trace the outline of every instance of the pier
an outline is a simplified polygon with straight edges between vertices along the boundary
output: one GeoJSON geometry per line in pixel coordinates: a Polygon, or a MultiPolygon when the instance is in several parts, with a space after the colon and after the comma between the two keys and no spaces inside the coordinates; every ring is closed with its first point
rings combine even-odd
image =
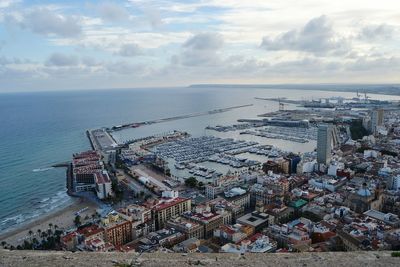
{"type": "Polygon", "coordinates": [[[181,115],[170,117],[152,120],[140,122],[137,122],[115,126],[111,127],[111,131],[119,131],[128,128],[135,128],[140,127],[145,125],[149,125],[159,123],[177,120],[195,117],[209,115],[226,112],[232,110],[246,107],[253,106],[253,104],[248,104],[244,105],[234,106],[231,107],[216,109],[208,111],[181,115]]]}

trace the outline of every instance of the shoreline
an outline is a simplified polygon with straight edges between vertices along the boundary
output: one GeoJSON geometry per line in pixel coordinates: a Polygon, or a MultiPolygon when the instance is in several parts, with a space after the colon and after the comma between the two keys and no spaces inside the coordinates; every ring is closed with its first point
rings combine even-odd
{"type": "Polygon", "coordinates": [[[73,221],[75,217],[76,212],[87,207],[88,209],[80,214],[83,222],[85,216],[91,217],[91,213],[92,214],[96,212],[97,205],[89,201],[82,198],[73,198],[71,203],[64,207],[50,212],[39,217],[30,222],[21,225],[14,229],[5,232],[0,234],[0,242],[4,241],[11,245],[18,246],[16,245],[22,244],[25,239],[33,238],[37,236],[37,230],[40,229],[43,231],[48,229],[50,223],[58,226],[58,229],[66,230],[75,227],[73,221]],[[29,236],[29,229],[33,232],[32,236],[29,236]]]}

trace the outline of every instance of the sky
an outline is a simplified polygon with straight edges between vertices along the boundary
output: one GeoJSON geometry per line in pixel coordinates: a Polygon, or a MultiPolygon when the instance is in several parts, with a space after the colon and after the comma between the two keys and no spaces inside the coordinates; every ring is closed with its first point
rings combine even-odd
{"type": "Polygon", "coordinates": [[[83,89],[187,86],[200,83],[259,84],[290,83],[400,83],[400,0],[232,0],[130,0],[108,1],[63,0],[55,1],[23,0],[0,0],[0,92],[83,89]]]}

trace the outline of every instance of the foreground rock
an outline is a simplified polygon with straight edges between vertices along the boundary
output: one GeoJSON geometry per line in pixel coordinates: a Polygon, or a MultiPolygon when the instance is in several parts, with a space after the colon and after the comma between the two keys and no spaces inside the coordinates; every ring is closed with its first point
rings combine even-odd
{"type": "Polygon", "coordinates": [[[390,252],[352,252],[304,253],[280,254],[247,254],[243,255],[231,254],[166,254],[162,253],[144,254],[140,255],[136,253],[87,253],[79,252],[75,253],[67,252],[18,251],[0,250],[0,266],[64,266],[161,266],[165,267],[170,266],[176,267],[181,266],[219,266],[223,267],[246,266],[308,266],[306,267],[316,266],[399,266],[400,258],[392,257],[390,252]]]}

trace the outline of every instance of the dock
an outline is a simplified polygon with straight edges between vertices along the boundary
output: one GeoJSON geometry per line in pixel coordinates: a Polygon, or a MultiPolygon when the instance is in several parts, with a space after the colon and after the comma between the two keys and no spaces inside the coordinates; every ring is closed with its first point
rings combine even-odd
{"type": "Polygon", "coordinates": [[[232,110],[246,107],[253,106],[253,104],[248,104],[244,105],[234,106],[231,107],[216,109],[208,111],[188,114],[164,118],[152,120],[147,121],[130,123],[111,127],[111,131],[118,131],[129,128],[135,128],[140,127],[145,125],[149,125],[159,123],[177,120],[195,117],[209,115],[226,112],[232,110]]]}

